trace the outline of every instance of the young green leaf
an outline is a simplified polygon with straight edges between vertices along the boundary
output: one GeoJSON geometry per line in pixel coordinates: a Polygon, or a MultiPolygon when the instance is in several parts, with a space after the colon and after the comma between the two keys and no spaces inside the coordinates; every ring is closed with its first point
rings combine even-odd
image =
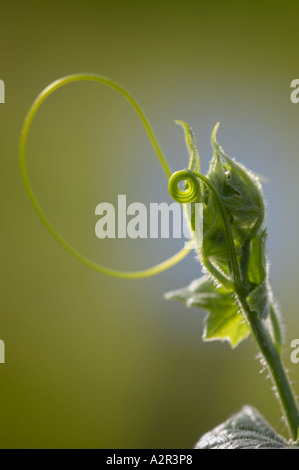
{"type": "Polygon", "coordinates": [[[266,257],[266,249],[265,247],[267,235],[266,229],[260,229],[256,235],[251,239],[250,244],[250,256],[248,262],[248,281],[252,287],[257,286],[264,282],[267,275],[267,269],[268,269],[266,257]]]}
{"type": "Polygon", "coordinates": [[[260,227],[264,220],[265,214],[265,210],[261,185],[257,177],[242,165],[226,155],[216,140],[216,133],[219,125],[216,125],[212,134],[212,144],[214,152],[214,158],[219,159],[223,162],[222,170],[222,174],[214,175],[212,171],[209,174],[210,179],[218,185],[218,190],[221,194],[224,203],[228,211],[234,219],[234,223],[244,228],[248,231],[254,227],[256,231],[260,227]]]}
{"type": "MultiPolygon", "coordinates": [[[[206,178],[199,174],[200,163],[199,152],[191,129],[188,124],[178,121],[184,130],[187,147],[190,155],[189,170],[197,177],[203,218],[203,236],[200,243],[195,243],[200,259],[211,278],[223,287],[217,290],[212,282],[197,281],[188,288],[173,293],[172,298],[183,301],[187,305],[196,305],[194,294],[197,288],[201,296],[197,306],[207,309],[210,313],[205,322],[204,340],[217,339],[228,340],[233,348],[248,335],[249,329],[238,308],[239,304],[248,309],[260,319],[267,321],[266,327],[278,351],[281,351],[281,328],[277,308],[273,308],[273,298],[268,279],[268,266],[265,245],[267,235],[265,225],[265,208],[261,186],[258,177],[224,153],[216,139],[217,124],[212,134],[213,157],[206,178]],[[209,293],[210,305],[203,301],[203,295],[209,293]],[[238,303],[234,295],[242,293],[243,301],[238,303]]],[[[194,231],[195,206],[192,201],[185,212],[190,226],[194,231]]],[[[195,232],[193,240],[197,240],[195,232]]],[[[187,180],[189,184],[195,183],[187,180]]]]}
{"type": "Polygon", "coordinates": [[[269,295],[268,286],[265,280],[263,282],[253,289],[247,297],[246,296],[247,303],[251,311],[256,312],[259,318],[267,318],[269,313],[269,295]]]}
{"type": "Polygon", "coordinates": [[[250,330],[242,315],[239,311],[239,307],[235,300],[233,294],[227,291],[222,287],[217,287],[208,276],[204,276],[198,280],[193,281],[188,287],[170,292],[165,294],[165,298],[179,301],[183,303],[188,307],[192,306],[201,308],[209,311],[209,314],[206,316],[203,337],[204,341],[220,340],[229,342],[232,348],[235,348],[241,341],[249,336],[250,330]]]}
{"type": "Polygon", "coordinates": [[[202,436],[194,448],[199,449],[272,449],[295,448],[288,445],[284,438],[278,435],[255,408],[248,406],[244,406],[239,413],[234,415],[222,424],[211,431],[202,436]]]}
{"type": "Polygon", "coordinates": [[[182,127],[184,131],[186,144],[189,154],[189,164],[188,169],[190,169],[194,171],[200,172],[200,156],[198,148],[193,132],[191,128],[186,122],[178,120],[176,120],[175,123],[182,127]]]}
{"type": "MultiPolygon", "coordinates": [[[[216,133],[218,126],[216,126],[212,134],[212,142],[214,153],[207,176],[209,180],[213,185],[221,199],[229,218],[234,240],[235,249],[238,261],[247,268],[250,257],[250,242],[264,222],[265,211],[261,187],[257,178],[244,167],[225,154],[219,145],[216,140],[216,133]],[[244,256],[248,258],[244,264],[243,260],[244,256]]],[[[204,235],[203,248],[207,256],[226,273],[229,273],[230,268],[228,264],[229,257],[227,241],[225,230],[218,203],[215,195],[206,189],[204,196],[204,235]]]]}
{"type": "MultiPolygon", "coordinates": [[[[193,171],[200,172],[200,156],[196,141],[192,130],[190,126],[185,122],[179,120],[175,120],[176,124],[177,124],[183,128],[185,135],[185,140],[188,152],[189,152],[189,164],[188,169],[193,171]]],[[[195,211],[195,203],[191,201],[190,206],[185,204],[185,209],[184,213],[190,228],[193,233],[195,230],[195,218],[196,220],[195,211]]]]}

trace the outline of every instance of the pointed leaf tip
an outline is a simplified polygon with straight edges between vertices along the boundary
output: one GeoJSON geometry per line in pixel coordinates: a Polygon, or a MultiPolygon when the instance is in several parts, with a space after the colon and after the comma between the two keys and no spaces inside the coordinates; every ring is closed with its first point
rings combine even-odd
{"type": "Polygon", "coordinates": [[[220,123],[221,122],[217,122],[213,129],[211,136],[212,145],[215,146],[213,145],[217,144],[217,142],[216,137],[217,133],[220,123]]]}

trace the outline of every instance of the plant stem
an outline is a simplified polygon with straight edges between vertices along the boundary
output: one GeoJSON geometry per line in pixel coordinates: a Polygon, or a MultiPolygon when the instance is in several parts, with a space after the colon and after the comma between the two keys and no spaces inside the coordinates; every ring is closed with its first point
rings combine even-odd
{"type": "MultiPolygon", "coordinates": [[[[192,172],[210,188],[216,197],[224,222],[227,238],[230,255],[230,259],[233,276],[235,292],[244,315],[249,325],[255,339],[268,366],[271,376],[276,387],[289,428],[291,436],[294,441],[298,440],[299,420],[299,412],[296,401],[279,353],[272,341],[263,323],[258,317],[257,313],[250,310],[246,298],[246,289],[247,277],[241,274],[239,264],[237,258],[231,226],[222,200],[217,191],[208,179],[197,172],[192,172]]],[[[245,263],[244,270],[247,263],[245,263]]]]}
{"type": "Polygon", "coordinates": [[[281,360],[281,357],[268,334],[261,320],[257,316],[256,312],[250,310],[245,298],[241,295],[238,295],[238,299],[244,314],[250,326],[252,332],[265,360],[267,364],[280,399],[281,403],[289,428],[293,441],[297,440],[299,427],[299,412],[293,392],[285,370],[281,360]]]}
{"type": "Polygon", "coordinates": [[[194,172],[197,176],[207,184],[213,192],[216,197],[222,214],[226,232],[230,254],[230,258],[236,295],[238,299],[244,315],[249,325],[268,367],[279,396],[281,403],[289,428],[291,436],[294,441],[298,439],[299,423],[299,412],[296,401],[279,353],[272,341],[263,323],[258,317],[257,312],[251,311],[246,300],[246,286],[247,278],[241,275],[239,264],[237,258],[231,227],[226,212],[225,208],[221,199],[214,187],[209,180],[198,173],[194,172]]]}

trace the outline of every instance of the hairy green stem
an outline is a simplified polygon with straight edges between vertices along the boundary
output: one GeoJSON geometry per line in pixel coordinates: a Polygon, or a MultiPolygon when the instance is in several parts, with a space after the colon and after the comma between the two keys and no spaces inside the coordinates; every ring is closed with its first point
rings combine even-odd
{"type": "Polygon", "coordinates": [[[216,280],[224,287],[228,290],[231,291],[233,290],[233,283],[230,278],[229,278],[222,272],[213,265],[209,259],[205,254],[203,249],[200,254],[200,256],[202,263],[206,268],[212,276],[216,280]]]}
{"type": "MultiPolygon", "coordinates": [[[[209,181],[208,185],[217,197],[217,198],[224,222],[227,236],[229,249],[231,254],[231,267],[233,274],[235,288],[237,297],[241,306],[243,313],[250,327],[254,337],[270,371],[272,378],[277,390],[289,428],[291,436],[294,441],[298,438],[299,422],[299,412],[296,401],[279,353],[272,341],[262,322],[258,317],[257,313],[250,310],[246,300],[246,287],[242,278],[238,262],[230,223],[227,216],[223,202],[215,189],[209,181]]],[[[202,180],[207,183],[206,179],[201,177],[202,180]]]]}
{"type": "Polygon", "coordinates": [[[289,428],[293,441],[297,440],[299,427],[299,413],[295,398],[279,353],[273,343],[261,320],[257,317],[257,313],[250,310],[245,298],[238,296],[239,302],[244,315],[248,322],[255,339],[267,364],[269,370],[280,399],[281,403],[289,428]]]}
{"type": "MultiPolygon", "coordinates": [[[[257,313],[250,310],[246,300],[246,287],[242,278],[238,262],[230,223],[227,216],[224,205],[216,190],[206,178],[201,175],[201,179],[207,184],[216,196],[223,218],[227,237],[231,260],[231,267],[233,274],[235,288],[236,294],[244,315],[250,327],[254,337],[259,347],[268,367],[277,390],[293,441],[298,438],[299,422],[299,412],[298,407],[278,351],[272,341],[262,322],[258,317],[257,313]]],[[[195,173],[198,177],[200,175],[195,173]]]]}
{"type": "MultiPolygon", "coordinates": [[[[178,172],[170,179],[170,184],[179,180],[179,174],[187,178],[190,186],[193,182],[193,175],[203,182],[213,193],[217,201],[224,223],[230,258],[230,268],[232,273],[233,283],[233,287],[244,316],[250,328],[269,370],[278,394],[289,428],[291,437],[294,441],[298,439],[299,421],[299,410],[282,362],[279,350],[272,341],[264,324],[258,317],[258,313],[250,310],[246,297],[248,284],[247,271],[248,258],[249,253],[245,253],[245,260],[242,266],[241,264],[242,272],[241,272],[236,253],[231,225],[223,202],[214,185],[210,182],[208,178],[197,172],[190,170],[183,170],[182,172],[178,172]],[[192,174],[192,178],[188,178],[188,173],[192,174]]],[[[249,245],[245,248],[249,251],[249,245]]],[[[189,187],[190,194],[192,188],[189,187]]],[[[206,266],[208,270],[210,266],[206,266]]]]}

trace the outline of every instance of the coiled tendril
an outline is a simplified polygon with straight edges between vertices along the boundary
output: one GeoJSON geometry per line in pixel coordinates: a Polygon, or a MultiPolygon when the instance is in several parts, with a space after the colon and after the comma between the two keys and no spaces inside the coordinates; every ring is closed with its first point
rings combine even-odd
{"type": "Polygon", "coordinates": [[[179,170],[171,175],[168,183],[168,187],[169,193],[174,200],[182,204],[194,202],[199,200],[201,192],[200,183],[197,177],[192,171],[188,170],[179,170]],[[180,190],[179,183],[185,180],[187,184],[184,190],[180,190]]]}
{"type": "Polygon", "coordinates": [[[171,175],[171,170],[158,142],[153,130],[147,118],[139,105],[133,97],[125,89],[115,82],[105,77],[94,74],[76,74],[63,77],[55,81],[43,90],[35,100],[28,112],[23,126],[20,143],[20,165],[22,177],[28,194],[33,205],[39,216],[49,231],[60,244],[75,257],[86,265],[95,270],[110,276],[134,279],[152,276],[162,272],[178,263],[189,253],[194,241],[192,240],[183,248],[173,256],[159,264],[150,268],[138,271],[122,271],[109,268],[98,264],[87,258],[68,243],[60,233],[56,229],[49,220],[41,207],[33,191],[27,171],[26,162],[26,146],[29,132],[33,120],[38,110],[45,100],[54,92],[63,86],[79,81],[87,81],[99,83],[110,87],[122,95],[130,104],[136,112],[142,123],[164,172],[168,179],[171,175]]]}
{"type": "MultiPolygon", "coordinates": [[[[183,203],[190,203],[199,200],[200,194],[201,194],[200,181],[213,193],[219,207],[225,228],[228,245],[231,267],[233,276],[233,280],[237,292],[241,292],[242,288],[241,278],[234,243],[231,226],[228,217],[227,213],[222,200],[217,190],[212,183],[207,177],[196,171],[190,170],[181,170],[176,172],[170,177],[168,185],[170,195],[178,202],[183,203]],[[185,190],[181,191],[178,185],[183,180],[187,181],[187,186],[185,190]]],[[[225,286],[231,287],[231,280],[225,277],[222,273],[217,271],[205,256],[203,251],[202,255],[205,259],[204,265],[209,265],[209,271],[213,273],[215,278],[225,286]]]]}

